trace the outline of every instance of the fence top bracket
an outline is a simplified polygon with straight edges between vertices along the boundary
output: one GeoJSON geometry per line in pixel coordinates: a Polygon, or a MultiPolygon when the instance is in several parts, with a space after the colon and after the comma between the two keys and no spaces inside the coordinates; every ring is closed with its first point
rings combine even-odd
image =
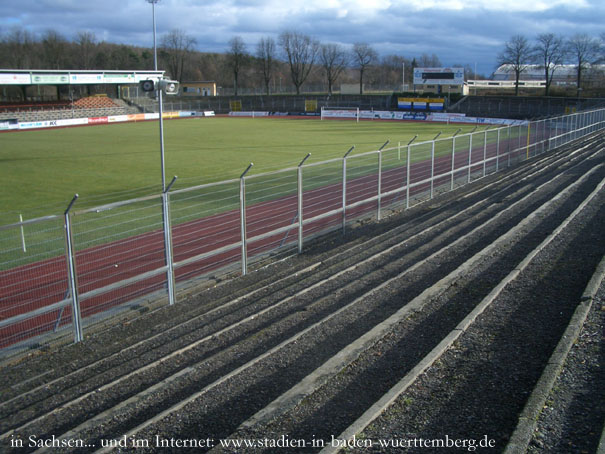
{"type": "Polygon", "coordinates": [[[253,163],[251,162],[246,169],[242,174],[240,177],[240,179],[245,177],[245,176],[253,166],[253,163]]]}
{"type": "Polygon", "coordinates": [[[298,167],[301,167],[305,162],[311,155],[311,153],[308,153],[298,165],[298,167]]]}
{"type": "Polygon", "coordinates": [[[164,192],[164,193],[168,193],[173,185],[176,181],[178,177],[175,175],[169,184],[166,188],[164,192]]]}
{"type": "Polygon", "coordinates": [[[68,214],[71,209],[78,198],[80,196],[77,194],[75,194],[68,206],[64,213],[66,215],[68,214]]]}

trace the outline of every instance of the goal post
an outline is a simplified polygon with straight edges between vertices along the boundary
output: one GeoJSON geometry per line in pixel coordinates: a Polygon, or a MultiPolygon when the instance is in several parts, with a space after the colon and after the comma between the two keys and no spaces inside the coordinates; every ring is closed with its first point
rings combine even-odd
{"type": "Polygon", "coordinates": [[[338,107],[321,107],[321,120],[330,119],[355,119],[358,123],[360,119],[360,108],[338,107]]]}

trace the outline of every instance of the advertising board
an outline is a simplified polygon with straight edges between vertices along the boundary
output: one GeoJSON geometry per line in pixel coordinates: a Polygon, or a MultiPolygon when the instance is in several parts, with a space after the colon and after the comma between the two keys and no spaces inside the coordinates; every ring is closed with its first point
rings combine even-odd
{"type": "Polygon", "coordinates": [[[2,73],[0,76],[0,85],[27,85],[31,84],[31,74],[15,73],[2,73]]]}
{"type": "Polygon", "coordinates": [[[31,82],[34,84],[38,84],[42,85],[47,84],[53,85],[62,84],[69,84],[69,76],[66,74],[35,74],[31,76],[31,82]]]}

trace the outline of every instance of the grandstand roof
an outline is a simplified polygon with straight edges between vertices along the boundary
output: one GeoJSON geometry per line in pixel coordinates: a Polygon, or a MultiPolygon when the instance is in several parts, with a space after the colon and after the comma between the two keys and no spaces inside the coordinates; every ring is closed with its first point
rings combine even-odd
{"type": "Polygon", "coordinates": [[[143,80],[152,79],[156,80],[163,77],[165,71],[140,71],[118,70],[104,71],[106,70],[32,70],[0,69],[0,85],[82,85],[105,84],[135,84],[143,80]]]}

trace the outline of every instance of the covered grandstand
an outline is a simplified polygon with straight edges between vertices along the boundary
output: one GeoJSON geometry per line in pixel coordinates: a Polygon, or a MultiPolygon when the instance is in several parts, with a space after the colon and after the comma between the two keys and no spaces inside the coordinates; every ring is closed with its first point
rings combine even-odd
{"type": "Polygon", "coordinates": [[[0,71],[0,120],[37,121],[99,116],[104,115],[120,115],[136,113],[140,110],[122,99],[122,94],[127,88],[138,85],[141,80],[152,79],[156,80],[163,77],[164,71],[82,71],[60,70],[21,70],[5,69],[0,71]]]}

